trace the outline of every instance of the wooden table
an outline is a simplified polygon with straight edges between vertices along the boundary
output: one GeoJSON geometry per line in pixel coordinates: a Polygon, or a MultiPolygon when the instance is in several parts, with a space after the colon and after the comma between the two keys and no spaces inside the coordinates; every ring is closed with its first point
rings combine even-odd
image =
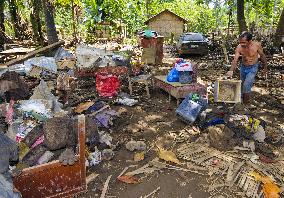
{"type": "Polygon", "coordinates": [[[197,82],[188,84],[182,84],[178,82],[168,82],[166,78],[166,76],[155,76],[154,79],[154,83],[155,87],[157,87],[169,93],[169,102],[171,101],[171,97],[172,97],[176,98],[177,102],[177,105],[179,105],[180,99],[182,99],[186,97],[189,93],[198,93],[199,95],[206,96],[207,94],[207,87],[197,82]]]}

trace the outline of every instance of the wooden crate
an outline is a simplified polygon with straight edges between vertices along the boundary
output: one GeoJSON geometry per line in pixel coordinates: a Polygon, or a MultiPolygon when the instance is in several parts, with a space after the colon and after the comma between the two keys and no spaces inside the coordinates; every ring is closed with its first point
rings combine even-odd
{"type": "Polygon", "coordinates": [[[216,102],[233,103],[240,103],[241,101],[241,81],[239,80],[217,80],[215,83],[214,97],[214,101],[216,102]]]}
{"type": "Polygon", "coordinates": [[[82,115],[78,117],[79,132],[78,130],[79,144],[79,155],[77,156],[79,160],[72,166],[65,166],[61,164],[58,160],[54,161],[44,164],[24,169],[22,173],[18,176],[12,179],[16,188],[21,192],[23,198],[55,198],[72,197],[77,194],[83,192],[87,191],[86,178],[85,155],[85,117],[82,115]]]}

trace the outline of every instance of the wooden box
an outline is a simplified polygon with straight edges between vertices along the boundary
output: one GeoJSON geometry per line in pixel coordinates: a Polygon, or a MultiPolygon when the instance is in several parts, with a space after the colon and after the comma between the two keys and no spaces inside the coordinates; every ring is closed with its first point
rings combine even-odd
{"type": "Polygon", "coordinates": [[[239,80],[217,80],[215,83],[214,96],[214,100],[215,102],[234,103],[240,103],[241,101],[241,81],[239,80]]]}
{"type": "Polygon", "coordinates": [[[21,193],[23,198],[55,198],[72,197],[77,194],[81,192],[85,192],[87,190],[86,179],[85,154],[85,117],[82,115],[78,117],[79,133],[78,131],[79,143],[79,155],[77,156],[79,160],[72,166],[67,165],[67,166],[62,165],[58,160],[54,161],[44,164],[24,169],[20,175],[13,178],[13,181],[16,189],[18,189],[21,193]]]}
{"type": "Polygon", "coordinates": [[[155,64],[156,60],[156,49],[154,48],[144,48],[142,52],[142,54],[141,61],[147,64],[155,64]]]}

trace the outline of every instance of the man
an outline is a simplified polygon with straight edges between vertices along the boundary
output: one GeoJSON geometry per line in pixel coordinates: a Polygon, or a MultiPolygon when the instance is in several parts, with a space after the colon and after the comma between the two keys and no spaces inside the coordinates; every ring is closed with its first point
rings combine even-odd
{"type": "Polygon", "coordinates": [[[242,89],[243,103],[247,105],[250,101],[250,97],[251,91],[258,69],[260,65],[258,58],[260,57],[262,64],[263,64],[265,76],[267,75],[267,62],[266,57],[263,51],[262,47],[260,43],[255,41],[252,41],[252,34],[248,32],[243,32],[239,37],[239,44],[236,49],[234,59],[232,63],[231,69],[227,72],[226,76],[231,77],[233,76],[233,73],[236,67],[237,67],[237,63],[240,56],[242,56],[242,60],[240,68],[240,77],[242,81],[242,89]]]}

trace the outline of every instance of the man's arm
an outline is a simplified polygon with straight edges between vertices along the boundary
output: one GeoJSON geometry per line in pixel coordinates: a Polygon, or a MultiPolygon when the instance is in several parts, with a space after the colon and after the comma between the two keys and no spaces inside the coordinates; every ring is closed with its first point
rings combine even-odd
{"type": "Polygon", "coordinates": [[[238,46],[235,51],[235,55],[233,60],[232,63],[230,70],[227,72],[226,76],[231,78],[233,75],[233,73],[236,67],[237,67],[237,63],[240,56],[240,51],[239,46],[238,46]]]}
{"type": "Polygon", "coordinates": [[[231,65],[230,71],[234,71],[236,69],[238,60],[240,56],[240,54],[239,45],[236,49],[234,58],[232,62],[232,67],[231,65]]]}
{"type": "Polygon", "coordinates": [[[260,56],[261,61],[264,67],[264,72],[267,72],[267,59],[263,51],[263,49],[260,43],[258,47],[258,52],[260,56]]]}

